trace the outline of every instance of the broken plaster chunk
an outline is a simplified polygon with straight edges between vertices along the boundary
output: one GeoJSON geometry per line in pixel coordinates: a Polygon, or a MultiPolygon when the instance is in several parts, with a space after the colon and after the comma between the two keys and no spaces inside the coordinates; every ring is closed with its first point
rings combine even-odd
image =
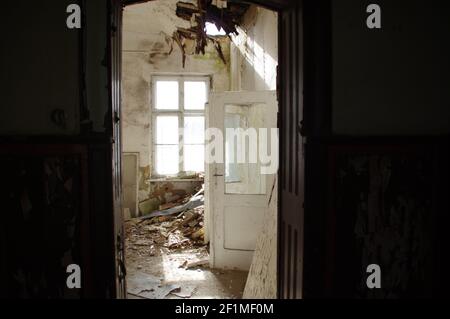
{"type": "Polygon", "coordinates": [[[204,236],[204,228],[202,228],[200,229],[194,233],[192,234],[192,238],[194,239],[198,239],[204,236]]]}
{"type": "Polygon", "coordinates": [[[183,299],[191,298],[196,292],[198,287],[194,286],[184,286],[180,288],[180,289],[172,291],[170,294],[183,299]]]}
{"type": "Polygon", "coordinates": [[[151,198],[139,204],[139,209],[142,215],[147,215],[154,211],[158,209],[160,204],[160,200],[157,198],[151,198]]]}
{"type": "Polygon", "coordinates": [[[190,226],[188,227],[194,227],[198,224],[198,220],[193,220],[195,221],[191,221],[188,225],[190,226]]]}
{"type": "Polygon", "coordinates": [[[146,246],[152,244],[149,241],[145,240],[139,240],[135,242],[134,245],[139,246],[146,246]]]}
{"type": "Polygon", "coordinates": [[[194,13],[194,15],[193,13],[190,21],[191,27],[193,27],[197,26],[197,18],[198,14],[194,13]]]}
{"type": "Polygon", "coordinates": [[[185,53],[188,55],[193,55],[195,53],[196,45],[196,41],[192,39],[186,38],[184,42],[185,49],[185,53]]]}
{"type": "Polygon", "coordinates": [[[148,225],[150,226],[145,226],[145,228],[144,229],[149,232],[152,233],[160,231],[160,227],[152,225],[148,225]]]}
{"type": "Polygon", "coordinates": [[[162,223],[161,222],[161,226],[165,228],[171,228],[173,224],[173,222],[170,222],[166,221],[162,223]]]}
{"type": "Polygon", "coordinates": [[[220,9],[228,8],[227,7],[227,0],[212,0],[212,5],[213,5],[219,8],[220,9]]]}
{"type": "Polygon", "coordinates": [[[196,268],[198,267],[205,266],[209,265],[209,259],[206,258],[204,259],[191,262],[188,262],[185,268],[188,269],[196,268]]]}

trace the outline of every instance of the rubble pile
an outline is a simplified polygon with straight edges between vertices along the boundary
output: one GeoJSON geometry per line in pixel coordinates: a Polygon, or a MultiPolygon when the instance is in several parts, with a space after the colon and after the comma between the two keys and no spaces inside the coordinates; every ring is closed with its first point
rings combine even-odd
{"type": "Polygon", "coordinates": [[[175,215],[160,216],[147,219],[136,218],[125,222],[127,259],[140,256],[156,256],[164,253],[168,253],[183,249],[198,248],[206,246],[204,242],[204,205],[200,206],[175,215]]]}

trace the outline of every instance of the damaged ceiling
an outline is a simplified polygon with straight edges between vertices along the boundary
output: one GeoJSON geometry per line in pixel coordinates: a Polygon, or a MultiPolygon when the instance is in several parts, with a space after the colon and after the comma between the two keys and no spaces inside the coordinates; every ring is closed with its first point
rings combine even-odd
{"type": "MultiPolygon", "coordinates": [[[[183,67],[185,67],[186,55],[200,54],[205,55],[205,49],[209,42],[213,44],[216,50],[218,55],[225,65],[226,62],[219,39],[208,35],[206,31],[206,22],[214,24],[218,30],[223,29],[229,37],[232,34],[238,35],[237,27],[240,23],[242,18],[249,6],[248,4],[236,3],[224,0],[197,0],[197,3],[178,1],[176,8],[176,15],[182,19],[190,22],[190,28],[177,27],[177,29],[173,34],[172,39],[179,47],[182,53],[183,67]]],[[[173,52],[173,45],[169,53],[173,52]]]]}

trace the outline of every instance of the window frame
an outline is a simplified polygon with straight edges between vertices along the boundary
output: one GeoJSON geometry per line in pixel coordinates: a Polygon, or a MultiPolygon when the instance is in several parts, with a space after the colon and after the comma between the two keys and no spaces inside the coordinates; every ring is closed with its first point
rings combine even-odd
{"type": "Polygon", "coordinates": [[[151,82],[150,80],[151,90],[151,131],[152,137],[151,141],[152,153],[152,178],[177,177],[186,172],[184,169],[184,116],[203,116],[205,121],[205,129],[206,127],[206,110],[208,103],[209,94],[212,90],[212,80],[211,75],[201,74],[196,75],[170,74],[164,75],[156,74],[151,76],[151,82]],[[167,145],[165,144],[157,144],[157,131],[156,120],[158,116],[174,116],[178,117],[179,132],[178,151],[179,149],[178,173],[174,174],[159,174],[157,170],[157,145],[167,145]],[[178,80],[178,109],[174,110],[162,110],[156,108],[157,97],[156,92],[156,85],[157,81],[173,81],[178,80]],[[184,82],[189,81],[206,82],[206,99],[205,108],[202,110],[186,110],[184,103],[184,82]]]}

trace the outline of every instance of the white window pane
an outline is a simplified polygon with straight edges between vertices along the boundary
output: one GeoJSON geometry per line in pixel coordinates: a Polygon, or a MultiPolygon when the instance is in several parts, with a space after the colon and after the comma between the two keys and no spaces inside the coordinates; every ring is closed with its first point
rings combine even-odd
{"type": "Polygon", "coordinates": [[[203,172],[204,170],[204,145],[184,145],[184,171],[203,172]]]}
{"type": "MultiPolygon", "coordinates": [[[[225,141],[225,183],[241,182],[241,178],[239,169],[239,165],[236,157],[238,153],[238,149],[240,152],[242,147],[241,143],[242,141],[239,132],[236,138],[227,131],[225,141]]],[[[235,129],[241,128],[241,117],[239,114],[229,113],[225,113],[225,120],[224,124],[226,129],[230,128],[235,129]]]]}
{"type": "Polygon", "coordinates": [[[186,110],[202,110],[205,108],[205,104],[207,100],[207,95],[206,82],[202,81],[185,81],[184,84],[184,106],[186,110]]]}
{"type": "Polygon", "coordinates": [[[177,110],[179,106],[178,95],[179,85],[178,81],[161,81],[157,80],[156,83],[156,109],[163,110],[177,110]]]}
{"type": "Polygon", "coordinates": [[[174,145],[156,145],[156,170],[158,174],[167,175],[177,174],[179,171],[179,149],[177,145],[173,146],[174,145]]]}
{"type": "Polygon", "coordinates": [[[204,144],[205,135],[204,137],[205,130],[205,123],[204,116],[186,116],[184,119],[184,144],[204,144]]]}
{"type": "Polygon", "coordinates": [[[179,130],[178,120],[178,116],[157,116],[156,121],[156,144],[179,144],[179,135],[178,128],[179,130]]]}

